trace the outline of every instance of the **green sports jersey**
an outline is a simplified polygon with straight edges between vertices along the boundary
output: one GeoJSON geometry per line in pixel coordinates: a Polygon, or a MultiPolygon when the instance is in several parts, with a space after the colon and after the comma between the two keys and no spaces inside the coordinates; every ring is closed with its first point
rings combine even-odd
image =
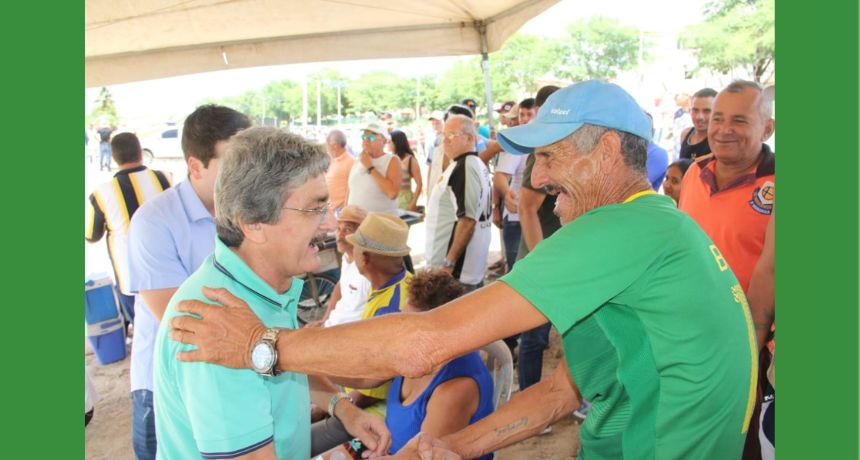
{"type": "Polygon", "coordinates": [[[740,285],[712,241],[689,216],[677,210],[670,197],[650,194],[622,203],[593,209],[563,227],[515,265],[513,271],[501,279],[537,307],[561,333],[570,374],[584,397],[594,403],[581,429],[581,459],[740,459],[755,395],[757,360],[755,338],[748,306],[740,285]]]}

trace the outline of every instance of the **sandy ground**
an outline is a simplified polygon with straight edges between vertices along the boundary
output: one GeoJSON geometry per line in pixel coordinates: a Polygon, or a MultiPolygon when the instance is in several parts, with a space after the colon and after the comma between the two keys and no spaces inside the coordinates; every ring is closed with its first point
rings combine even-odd
{"type": "MultiPolygon", "coordinates": [[[[89,348],[85,346],[86,364],[98,394],[94,417],[85,430],[85,440],[86,458],[94,460],[125,460],[134,458],[131,445],[131,403],[129,397],[129,385],[130,345],[128,357],[124,360],[106,365],[99,364],[89,348]]],[[[579,426],[572,417],[567,417],[554,425],[552,433],[523,441],[498,452],[497,458],[501,460],[536,459],[575,459],[579,444],[579,426]]],[[[85,244],[85,274],[111,271],[103,241],[95,244],[85,244]]],[[[563,353],[559,335],[553,331],[549,347],[544,355],[544,376],[548,375],[557,365],[563,353]]],[[[410,229],[409,245],[413,248],[414,261],[419,268],[423,263],[424,224],[417,224],[410,229]]],[[[86,163],[85,196],[99,183],[109,179],[113,173],[98,171],[97,157],[93,163],[86,163]]],[[[185,168],[181,161],[159,161],[152,167],[172,172],[174,184],[185,176],[185,168]]],[[[499,234],[494,230],[489,261],[498,260],[500,250],[499,234]]],[[[516,384],[516,372],[514,372],[515,388],[516,384]]]]}

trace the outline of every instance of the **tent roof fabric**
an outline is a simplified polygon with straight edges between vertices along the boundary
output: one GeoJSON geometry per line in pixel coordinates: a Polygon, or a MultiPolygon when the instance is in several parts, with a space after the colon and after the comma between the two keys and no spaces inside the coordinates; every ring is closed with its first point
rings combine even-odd
{"type": "Polygon", "coordinates": [[[125,0],[87,0],[85,8],[85,37],[86,87],[92,87],[217,70],[281,64],[343,60],[477,54],[482,52],[481,30],[485,31],[487,52],[498,50],[506,39],[531,18],[555,4],[559,0],[401,0],[125,0]]]}

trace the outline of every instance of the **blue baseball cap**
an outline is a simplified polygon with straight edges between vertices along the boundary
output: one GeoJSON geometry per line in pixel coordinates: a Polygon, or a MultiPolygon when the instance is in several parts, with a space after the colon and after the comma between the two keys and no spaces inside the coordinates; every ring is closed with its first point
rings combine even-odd
{"type": "Polygon", "coordinates": [[[651,121],[633,97],[618,85],[597,80],[588,80],[558,90],[552,94],[540,108],[538,116],[528,124],[503,130],[498,133],[497,140],[505,151],[515,154],[528,154],[533,152],[534,148],[550,145],[572,134],[584,124],[596,125],[630,133],[648,140],[651,136],[651,121]]]}

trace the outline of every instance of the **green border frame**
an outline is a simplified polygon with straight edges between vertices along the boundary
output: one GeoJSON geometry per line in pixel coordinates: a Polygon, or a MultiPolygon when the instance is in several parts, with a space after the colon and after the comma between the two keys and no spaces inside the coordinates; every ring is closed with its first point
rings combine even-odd
{"type": "MultiPolygon", "coordinates": [[[[780,210],[777,222],[777,290],[780,330],[780,409],[777,421],[780,460],[830,458],[858,458],[858,283],[858,130],[858,7],[854,1],[823,6],[802,2],[780,2],[777,8],[778,110],[780,210]]],[[[7,5],[4,38],[5,85],[5,176],[2,187],[6,209],[6,325],[0,343],[7,352],[6,411],[13,426],[4,455],[13,458],[43,457],[84,458],[83,427],[80,423],[83,392],[83,357],[81,340],[83,253],[80,242],[83,171],[80,152],[83,113],[82,87],[83,10],[80,4],[61,2],[49,5],[20,3],[7,5]],[[38,175],[20,174],[37,169],[38,175]]]]}
{"type": "Polygon", "coordinates": [[[778,371],[780,408],[777,414],[778,459],[858,459],[858,239],[858,7],[856,2],[817,4],[806,2],[780,2],[776,11],[777,61],[779,80],[777,87],[777,112],[779,195],[776,247],[776,297],[778,306],[780,363],[778,371]]]}
{"type": "Polygon", "coordinates": [[[3,458],[84,458],[83,400],[84,396],[83,309],[83,252],[81,243],[83,174],[82,146],[84,74],[82,70],[84,9],[81,3],[58,2],[54,3],[19,2],[4,6],[3,47],[4,116],[3,169],[2,193],[6,218],[3,225],[6,268],[4,272],[4,332],[0,337],[0,345],[6,353],[4,412],[7,418],[3,458]]]}

